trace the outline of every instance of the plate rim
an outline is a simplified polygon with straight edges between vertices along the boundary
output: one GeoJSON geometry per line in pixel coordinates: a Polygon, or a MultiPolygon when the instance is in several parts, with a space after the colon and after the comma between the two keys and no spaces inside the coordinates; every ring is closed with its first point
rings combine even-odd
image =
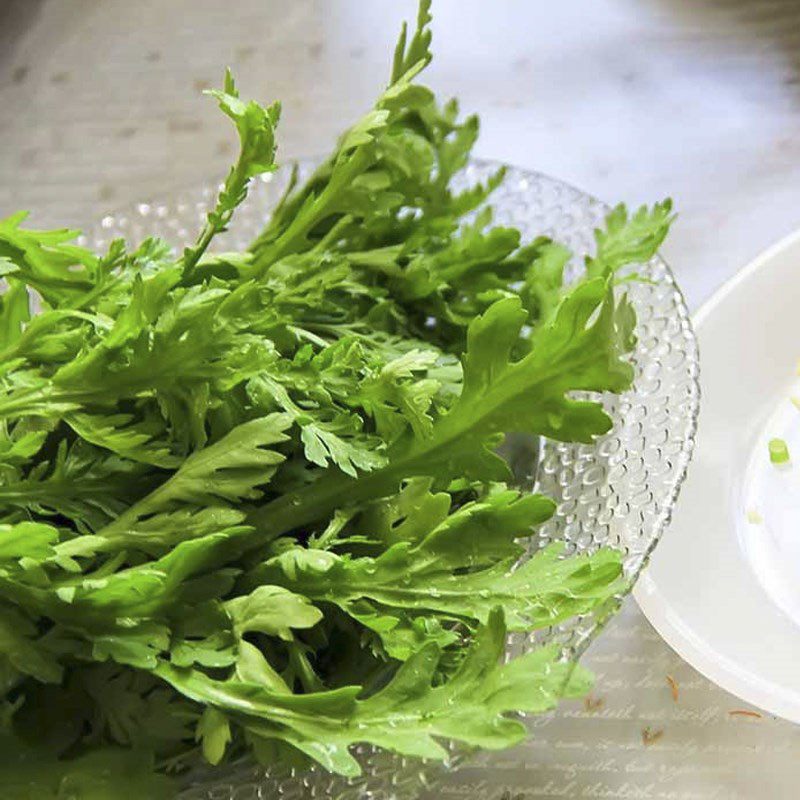
{"type": "MultiPolygon", "coordinates": [[[[800,690],[792,692],[766,678],[758,676],[742,668],[733,661],[718,654],[712,655],[705,644],[687,625],[684,617],[675,612],[665,592],[650,576],[649,570],[646,566],[632,590],[632,595],[644,616],[668,646],[693,668],[716,685],[747,703],[796,724],[800,724],[800,690]]],[[[701,339],[703,327],[716,310],[743,284],[759,271],[765,269],[786,251],[800,246],[800,228],[796,228],[764,249],[717,288],[714,292],[691,316],[692,325],[701,349],[701,375],[702,371],[702,344],[701,339]]],[[[700,406],[702,410],[702,382],[700,406]]]]}

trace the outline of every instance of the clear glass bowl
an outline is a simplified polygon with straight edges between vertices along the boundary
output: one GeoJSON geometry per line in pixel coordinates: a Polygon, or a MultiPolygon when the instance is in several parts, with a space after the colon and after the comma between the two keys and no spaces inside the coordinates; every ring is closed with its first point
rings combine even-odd
{"type": "MultiPolygon", "coordinates": [[[[531,552],[554,540],[564,540],[570,552],[589,552],[608,545],[624,552],[624,569],[632,585],[669,522],[692,452],[699,403],[698,352],[686,305],[667,265],[658,257],[637,270],[652,282],[636,282],[627,286],[638,313],[638,344],[634,356],[637,377],[631,390],[620,397],[610,395],[602,399],[615,422],[613,430],[589,446],[515,439],[510,444],[513,463],[523,466],[518,479],[524,486],[536,481],[539,490],[559,501],[558,511],[531,542],[531,552]]],[[[465,755],[455,750],[448,766],[400,757],[365,746],[355,751],[365,770],[360,779],[342,779],[317,768],[301,773],[278,773],[244,762],[196,775],[179,797],[183,800],[231,800],[333,798],[338,800],[411,798],[434,781],[441,770],[455,768],[465,755]]],[[[496,223],[517,226],[527,240],[543,233],[569,246],[575,254],[572,275],[582,268],[582,257],[594,249],[593,229],[601,225],[609,207],[569,185],[535,172],[512,168],[493,198],[496,223]]],[[[162,202],[141,203],[126,212],[106,216],[85,238],[100,249],[120,235],[133,241],[155,234],[177,243],[191,242],[214,200],[217,188],[209,186],[162,202]]],[[[244,249],[260,231],[270,210],[286,186],[290,171],[285,168],[255,183],[244,206],[238,210],[231,230],[215,244],[218,249],[244,249]]],[[[576,617],[535,637],[561,644],[565,658],[577,659],[608,618],[576,617]]],[[[459,177],[464,185],[484,180],[500,165],[476,160],[459,177]]],[[[519,637],[509,642],[510,655],[532,645],[533,637],[519,637]]],[[[301,177],[313,168],[313,162],[301,163],[301,177]]]]}

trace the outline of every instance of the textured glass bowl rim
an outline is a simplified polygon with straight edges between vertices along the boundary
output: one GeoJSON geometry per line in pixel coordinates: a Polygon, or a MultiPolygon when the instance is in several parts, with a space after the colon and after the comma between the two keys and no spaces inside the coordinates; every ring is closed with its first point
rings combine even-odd
{"type": "MultiPolygon", "coordinates": [[[[570,649],[570,659],[577,663],[584,651],[601,632],[606,624],[617,613],[622,602],[632,589],[671,520],[674,508],[687,473],[694,447],[699,413],[700,385],[696,370],[692,378],[692,406],[686,418],[686,433],[680,453],[680,464],[674,475],[658,517],[649,527],[650,536],[644,551],[635,569],[626,574],[625,588],[597,621],[589,636],[585,637],[577,648],[570,649]]],[[[170,192],[168,196],[134,203],[106,216],[93,228],[89,228],[81,239],[84,244],[100,235],[107,236],[115,231],[116,220],[125,215],[147,218],[145,210],[160,205],[172,210],[184,203],[194,203],[201,199],[207,201],[215,196],[221,182],[200,184],[182,191],[170,192]]],[[[611,210],[609,206],[592,195],[569,183],[540,172],[489,159],[470,159],[469,166],[485,171],[491,171],[502,168],[507,169],[507,179],[511,176],[534,183],[547,184],[567,191],[583,201],[606,213],[611,210]]],[[[677,308],[680,319],[690,333],[694,359],[697,363],[697,343],[692,327],[687,304],[670,268],[658,254],[651,262],[659,267],[670,282],[672,303],[677,308]]],[[[321,162],[321,158],[310,157],[297,159],[281,166],[277,172],[255,179],[263,183],[272,183],[276,174],[287,172],[295,165],[303,172],[309,172],[321,162]]],[[[202,778],[202,784],[211,790],[214,786],[215,776],[212,772],[202,778]]],[[[452,761],[441,768],[457,767],[461,759],[456,748],[452,761]]],[[[231,776],[219,774],[220,781],[231,776]]],[[[311,771],[318,771],[322,768],[315,765],[311,771]]],[[[502,201],[493,204],[499,208],[502,201]]],[[[232,226],[237,225],[235,215],[232,226]]]]}
{"type": "MultiPolygon", "coordinates": [[[[671,281],[673,300],[690,332],[697,369],[692,379],[693,387],[693,404],[687,418],[687,428],[680,467],[676,472],[668,497],[657,522],[652,527],[653,534],[639,565],[630,575],[624,594],[620,596],[617,609],[607,616],[577,654],[576,660],[593,641],[609,620],[615,616],[623,600],[630,594],[664,533],[669,526],[694,453],[700,410],[701,386],[699,375],[699,348],[688,304],[672,269],[659,251],[651,262],[660,266],[671,281]]],[[[483,168],[503,168],[536,181],[544,181],[565,188],[609,213],[612,209],[606,202],[567,181],[536,170],[521,167],[491,159],[475,158],[469,162],[483,168]]]]}

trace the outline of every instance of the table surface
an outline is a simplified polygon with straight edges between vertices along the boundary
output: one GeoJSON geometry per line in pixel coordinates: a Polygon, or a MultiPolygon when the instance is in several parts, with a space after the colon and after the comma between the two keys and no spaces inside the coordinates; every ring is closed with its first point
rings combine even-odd
{"type": "MultiPolygon", "coordinates": [[[[680,216],[664,252],[694,308],[764,247],[800,225],[800,8],[793,0],[563,0],[557,3],[522,0],[435,0],[434,61],[426,81],[440,93],[460,96],[463,108],[480,112],[483,130],[476,153],[553,174],[607,200],[637,203],[672,195],[680,216]]],[[[37,226],[85,225],[113,208],[161,196],[223,174],[235,148],[226,122],[201,91],[220,82],[225,65],[233,67],[244,95],[283,100],[280,153],[284,158],[325,152],[340,129],[370,105],[387,76],[387,60],[400,20],[413,14],[414,0],[292,0],[240,0],[233,4],[212,0],[4,0],[0,13],[0,216],[28,207],[37,226]]],[[[486,756],[455,774],[424,798],[485,798],[491,800],[546,798],[673,798],[680,800],[795,798],[800,770],[800,729],[780,720],[729,715],[744,704],[706,681],[670,651],[630,601],[586,656],[598,679],[593,699],[540,719],[531,742],[511,752],[486,756]],[[680,687],[675,701],[666,680],[669,674],[680,687]]]]}

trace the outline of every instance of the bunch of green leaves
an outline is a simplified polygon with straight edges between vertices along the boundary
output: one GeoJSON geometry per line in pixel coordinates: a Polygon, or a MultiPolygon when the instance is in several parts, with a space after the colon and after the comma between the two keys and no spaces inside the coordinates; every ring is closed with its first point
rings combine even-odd
{"type": "Polygon", "coordinates": [[[5,769],[20,797],[112,797],[107,775],[119,771],[143,797],[170,791],[166,774],[251,753],[269,765],[316,762],[346,776],[360,772],[350,746],[365,742],[410,756],[445,757],[444,740],[491,749],[513,745],[525,732],[509,712],[538,712],[585,690],[589,679],[553,646],[538,646],[505,664],[506,632],[532,634],[579,615],[606,616],[625,587],[619,554],[611,549],[569,558],[557,542],[529,556],[531,535],[555,510],[553,499],[510,488],[511,472],[497,449],[507,433],[589,443],[612,425],[596,394],[625,391],[632,380],[635,315],[618,270],[651,258],[671,222],[669,202],[629,215],[622,205],[613,210],[578,281],[564,281],[571,252],[546,237],[523,243],[518,230],[493,225],[490,198],[503,170],[482,185],[455,188],[478,132],[477,118],[459,119],[456,102],[441,104],[416,79],[430,59],[429,3],[422,0],[414,33],[401,32],[387,88],[368,114],[342,135],[333,153],[303,182],[296,171],[262,233],[246,252],[214,252],[208,248],[231,224],[253,177],[274,170],[279,107],[242,101],[229,73],[216,98],[237,129],[241,151],[195,244],[178,253],[154,238],[132,247],[117,240],[101,255],[73,244],[74,231],[29,231],[20,213],[0,222],[0,265],[6,289],[0,298],[0,685],[5,769]]]}

